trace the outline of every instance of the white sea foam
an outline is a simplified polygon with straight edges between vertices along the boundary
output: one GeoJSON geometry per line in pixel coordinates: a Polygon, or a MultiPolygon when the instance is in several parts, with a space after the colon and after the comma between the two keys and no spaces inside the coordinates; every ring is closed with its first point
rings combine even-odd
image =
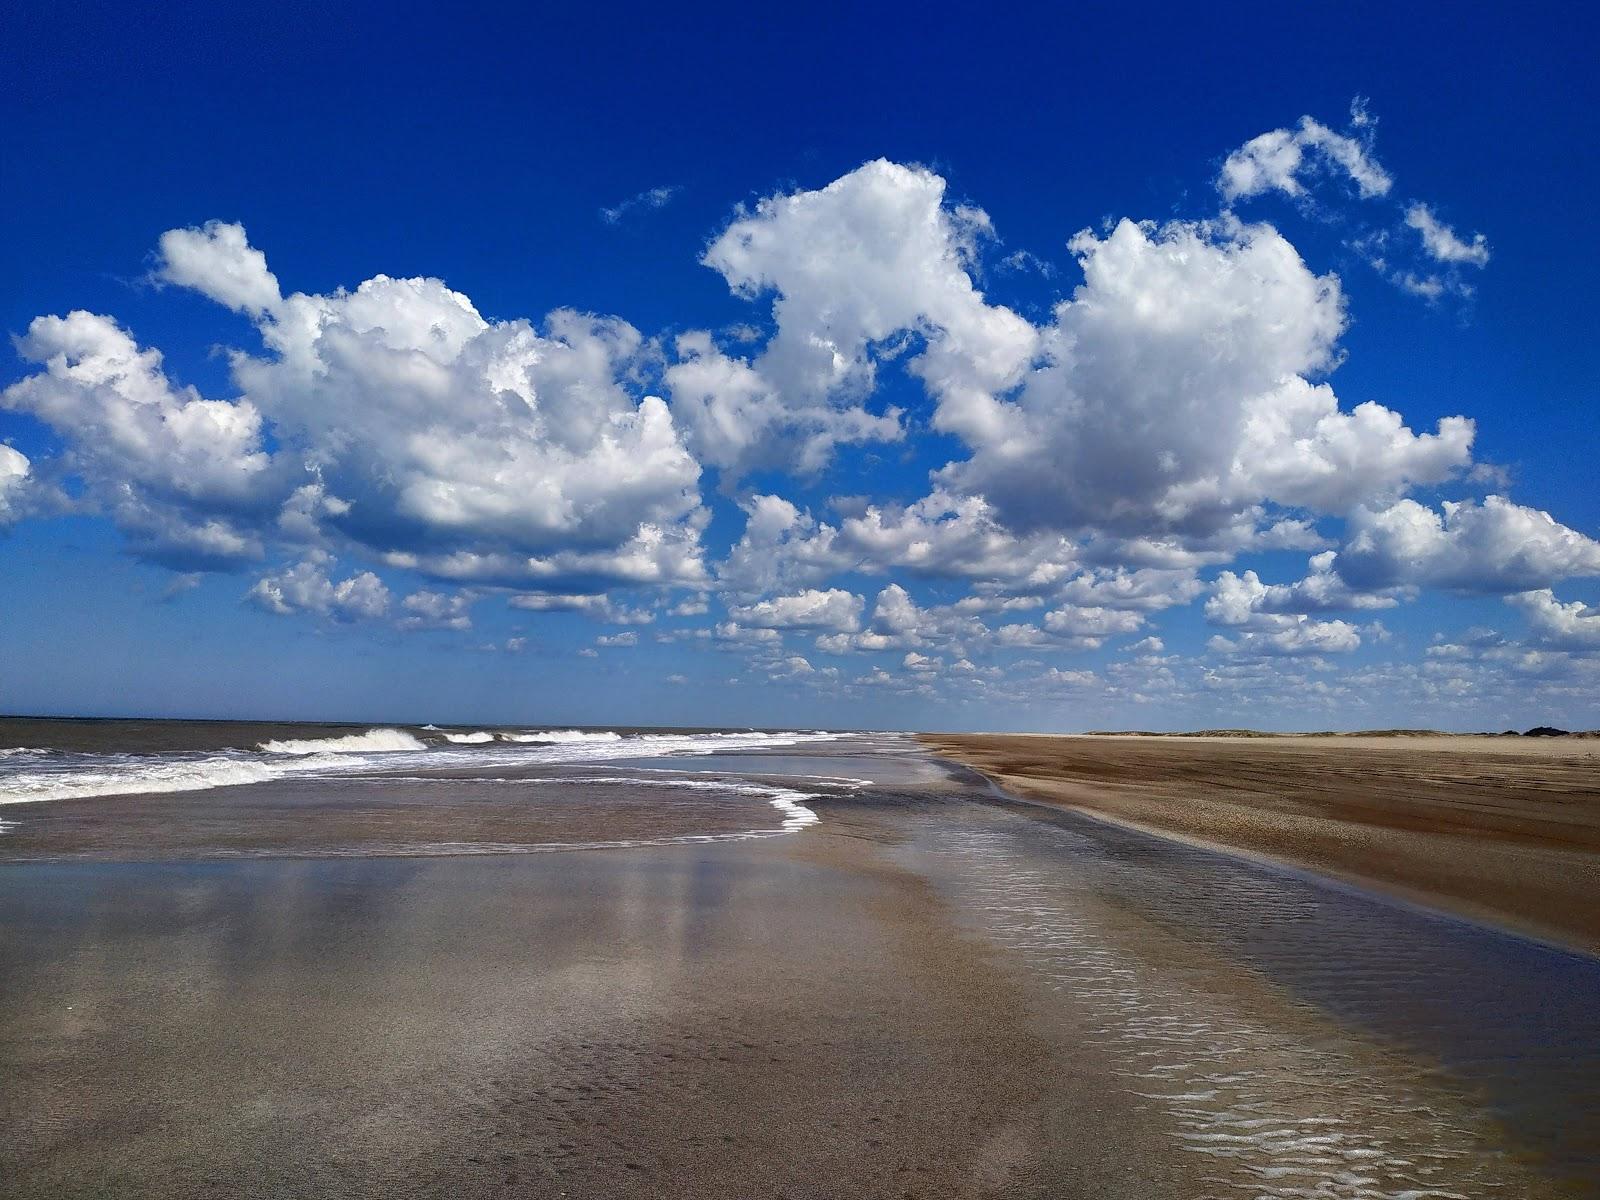
{"type": "Polygon", "coordinates": [[[655,733],[623,736],[613,731],[552,730],[533,733],[503,735],[508,742],[528,743],[520,746],[504,745],[495,759],[508,765],[610,761],[625,757],[646,758],[696,756],[782,748],[809,741],[827,741],[848,735],[821,732],[655,733]]]}
{"type": "MultiPolygon", "coordinates": [[[[447,749],[429,746],[407,732],[392,728],[375,728],[359,734],[325,738],[268,741],[255,752],[230,750],[203,754],[71,754],[13,749],[0,773],[0,805],[104,796],[184,792],[260,783],[291,776],[329,775],[395,778],[391,771],[455,765],[447,749]]],[[[480,752],[485,768],[600,763],[633,757],[663,758],[778,748],[813,740],[827,740],[848,735],[821,733],[719,733],[622,735],[613,731],[584,731],[567,729],[504,735],[508,740],[480,752]]],[[[808,793],[762,785],[703,780],[660,781],[669,786],[704,787],[763,796],[784,813],[784,832],[814,824],[817,816],[804,806],[808,793]]],[[[471,744],[494,742],[496,735],[480,732],[445,736],[471,744]]]]}
{"type": "Polygon", "coordinates": [[[0,805],[121,795],[185,792],[266,782],[288,774],[315,771],[344,763],[336,756],[306,756],[280,763],[233,755],[157,759],[95,755],[65,761],[58,767],[0,775],[0,805]]]}
{"type": "Polygon", "coordinates": [[[583,743],[614,743],[623,740],[621,734],[613,731],[590,731],[570,729],[507,733],[500,735],[504,741],[518,743],[545,743],[560,744],[583,743]]]}
{"type": "Polygon", "coordinates": [[[784,814],[781,832],[794,832],[819,822],[820,817],[803,802],[817,798],[815,794],[769,785],[721,780],[685,779],[644,779],[628,776],[583,776],[572,779],[552,779],[544,782],[556,783],[615,784],[708,791],[765,797],[772,806],[784,814]]]}
{"type": "Polygon", "coordinates": [[[306,755],[336,753],[355,753],[424,751],[428,747],[412,735],[393,728],[374,728],[363,733],[331,738],[269,741],[260,745],[259,749],[268,754],[306,755]]]}
{"type": "Polygon", "coordinates": [[[443,734],[447,741],[456,744],[482,744],[491,742],[495,740],[495,735],[484,730],[465,734],[449,733],[443,734]]]}
{"type": "MultiPolygon", "coordinates": [[[[622,785],[633,787],[689,790],[762,798],[784,815],[779,827],[703,835],[679,835],[663,839],[521,846],[516,849],[591,848],[673,844],[681,842],[710,842],[768,837],[797,831],[818,823],[821,817],[806,804],[819,794],[775,785],[719,778],[658,778],[634,776],[588,775],[531,777],[419,776],[386,773],[369,777],[372,783],[387,785],[402,783],[445,787],[458,784],[480,787],[489,783],[525,789],[567,785],[622,785]]],[[[809,776],[850,787],[866,785],[872,781],[809,776]]]]}

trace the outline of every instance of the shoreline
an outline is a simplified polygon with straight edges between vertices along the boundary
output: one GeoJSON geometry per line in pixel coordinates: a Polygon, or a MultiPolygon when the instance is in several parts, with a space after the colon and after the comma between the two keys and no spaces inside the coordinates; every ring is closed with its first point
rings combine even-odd
{"type": "Polygon", "coordinates": [[[933,754],[974,771],[1011,798],[1067,810],[1133,830],[1370,890],[1414,906],[1511,932],[1593,959],[1600,953],[1600,827],[1600,750],[1592,740],[1461,735],[1250,737],[1175,735],[922,734],[918,740],[933,754]]]}

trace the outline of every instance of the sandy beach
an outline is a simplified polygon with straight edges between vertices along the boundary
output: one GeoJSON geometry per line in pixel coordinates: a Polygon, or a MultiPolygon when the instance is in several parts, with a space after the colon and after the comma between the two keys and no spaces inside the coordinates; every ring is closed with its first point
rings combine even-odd
{"type": "Polygon", "coordinates": [[[1595,739],[1447,736],[1240,737],[929,735],[922,742],[947,757],[980,771],[1015,794],[1143,828],[1374,885],[1406,897],[1586,950],[1600,953],[1600,748],[1595,739]]]}
{"type": "MultiPolygon", "coordinates": [[[[1600,969],[1588,959],[1069,811],[996,795],[974,771],[924,755],[910,738],[852,738],[771,750],[559,767],[381,768],[185,793],[13,804],[0,851],[0,1188],[7,1197],[750,1197],[1038,1197],[1131,1200],[1251,1193],[1286,1197],[1336,1181],[1346,1195],[1600,1195],[1600,1137],[1569,1119],[1596,1102],[1600,969]],[[714,839],[587,849],[591,839],[636,837],[666,768],[684,784],[724,779],[722,826],[699,807],[656,815],[714,839]],[[783,833],[761,787],[801,786],[816,822],[783,833]],[[529,852],[531,838],[583,838],[529,852]],[[756,820],[768,833],[721,836],[756,820]]],[[[429,762],[506,762],[504,752],[440,751],[429,762]]]]}

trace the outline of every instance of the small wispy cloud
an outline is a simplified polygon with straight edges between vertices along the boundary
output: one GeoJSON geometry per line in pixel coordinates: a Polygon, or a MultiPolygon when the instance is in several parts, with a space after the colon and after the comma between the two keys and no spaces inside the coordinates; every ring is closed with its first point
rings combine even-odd
{"type": "Polygon", "coordinates": [[[1466,281],[1464,268],[1484,268],[1492,254],[1485,234],[1474,233],[1464,238],[1436,215],[1432,205],[1419,201],[1381,206],[1376,211],[1390,214],[1373,219],[1359,216],[1349,205],[1332,203],[1335,194],[1323,186],[1320,200],[1312,195],[1320,182],[1348,177],[1364,206],[1389,196],[1394,180],[1373,155],[1377,123],[1362,96],[1353,100],[1346,132],[1337,132],[1305,115],[1296,127],[1271,130],[1254,138],[1228,155],[1215,182],[1227,206],[1274,191],[1295,199],[1304,215],[1323,222],[1343,224],[1352,231],[1344,243],[1398,289],[1433,306],[1448,298],[1470,303],[1475,289],[1466,281]]]}
{"type": "Polygon", "coordinates": [[[654,187],[637,194],[611,207],[604,207],[599,210],[599,215],[605,223],[614,225],[620,223],[629,213],[640,210],[654,210],[663,208],[673,200],[682,190],[679,185],[654,187]]]}
{"type": "Polygon", "coordinates": [[[182,595],[198,587],[202,581],[202,575],[197,572],[177,574],[168,582],[161,594],[161,601],[166,602],[172,602],[182,595]]]}
{"type": "Polygon", "coordinates": [[[1046,279],[1054,278],[1056,271],[1055,265],[1025,249],[1020,249],[1000,259],[1000,267],[1007,271],[1036,273],[1046,279]]]}
{"type": "Polygon", "coordinates": [[[1435,306],[1449,296],[1469,303],[1476,289],[1466,280],[1464,266],[1481,268],[1489,262],[1490,249],[1483,234],[1475,234],[1470,242],[1460,239],[1451,227],[1436,220],[1427,206],[1417,202],[1407,209],[1405,226],[1421,235],[1420,245],[1407,238],[1396,237],[1388,230],[1374,230],[1345,243],[1399,290],[1435,306]]]}
{"type": "Polygon", "coordinates": [[[1469,242],[1461,239],[1452,227],[1437,218],[1428,205],[1419,202],[1411,205],[1406,212],[1406,225],[1418,232],[1428,255],[1436,261],[1451,264],[1465,264],[1481,268],[1488,264],[1490,257],[1490,250],[1484,233],[1474,233],[1469,242]]]}

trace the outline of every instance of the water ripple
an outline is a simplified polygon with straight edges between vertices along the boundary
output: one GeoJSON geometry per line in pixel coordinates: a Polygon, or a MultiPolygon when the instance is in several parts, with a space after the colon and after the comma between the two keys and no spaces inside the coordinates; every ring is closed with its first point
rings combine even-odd
{"type": "Polygon", "coordinates": [[[1068,816],[1051,822],[993,809],[987,816],[931,828],[912,848],[984,934],[1025,962],[1170,1131],[1177,1147],[1200,1163],[1212,1196],[1352,1200],[1466,1200],[1600,1194],[1596,1123],[1600,1063],[1600,964],[1263,867],[1068,816]]]}

